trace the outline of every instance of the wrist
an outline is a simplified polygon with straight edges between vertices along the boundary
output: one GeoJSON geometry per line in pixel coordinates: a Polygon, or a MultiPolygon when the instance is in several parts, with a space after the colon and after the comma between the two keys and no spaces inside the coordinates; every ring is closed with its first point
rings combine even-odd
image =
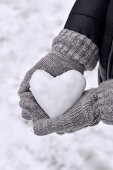
{"type": "Polygon", "coordinates": [[[78,62],[84,66],[84,70],[92,70],[96,65],[98,61],[99,57],[99,52],[98,48],[93,42],[93,41],[88,38],[84,35],[81,34],[67,29],[63,29],[59,34],[58,37],[57,35],[53,41],[52,48],[52,52],[54,52],[61,56],[61,55],[65,58],[67,58],[73,62],[73,63],[77,61],[78,62]]]}

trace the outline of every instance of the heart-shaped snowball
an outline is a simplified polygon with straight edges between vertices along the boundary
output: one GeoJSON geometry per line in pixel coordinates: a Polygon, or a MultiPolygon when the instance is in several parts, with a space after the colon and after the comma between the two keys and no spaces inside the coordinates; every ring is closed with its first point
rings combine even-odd
{"type": "Polygon", "coordinates": [[[49,116],[49,117],[53,118],[64,113],[75,104],[82,95],[86,86],[86,81],[83,75],[79,72],[75,70],[71,70],[66,72],[59,76],[55,77],[52,76],[48,73],[43,70],[39,70],[35,71],[31,78],[30,83],[30,90],[35,98],[37,102],[42,108],[49,116]]]}

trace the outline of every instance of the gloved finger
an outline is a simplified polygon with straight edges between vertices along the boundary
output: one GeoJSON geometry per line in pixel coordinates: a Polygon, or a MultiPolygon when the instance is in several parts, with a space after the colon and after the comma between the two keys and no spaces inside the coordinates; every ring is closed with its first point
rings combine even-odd
{"type": "Polygon", "coordinates": [[[67,130],[64,132],[57,132],[58,135],[70,134],[75,132],[77,130],[74,128],[67,130]]]}
{"type": "Polygon", "coordinates": [[[30,108],[30,101],[27,100],[29,99],[21,99],[19,103],[20,107],[25,111],[22,111],[22,117],[27,120],[29,119],[30,121],[33,117],[33,116],[32,112],[33,114],[32,110],[33,111],[32,105],[30,108]]]}
{"type": "Polygon", "coordinates": [[[77,115],[75,111],[73,115],[73,112],[72,115],[66,114],[65,115],[50,119],[42,119],[35,122],[34,125],[33,130],[34,128],[34,133],[39,136],[43,136],[49,134],[57,132],[64,132],[64,133],[70,129],[72,129],[74,126],[75,130],[75,131],[83,127],[82,126],[81,123],[82,125],[83,124],[85,124],[81,122],[85,122],[84,121],[84,117],[83,115],[79,116],[81,115],[78,116],[78,112],[77,115]],[[79,124],[79,120],[80,118],[81,120],[80,119],[81,124],[80,123],[79,124]]]}
{"type": "Polygon", "coordinates": [[[29,110],[23,109],[22,110],[22,114],[21,112],[22,118],[24,118],[26,120],[32,120],[32,119],[31,115],[30,117],[31,113],[29,110]]]}
{"type": "Polygon", "coordinates": [[[22,112],[22,114],[24,115],[24,119],[25,117],[28,121],[28,117],[30,120],[30,118],[34,120],[32,121],[35,122],[37,120],[44,118],[49,118],[48,116],[39,105],[36,101],[31,92],[29,91],[30,92],[26,92],[22,94],[21,95],[20,101],[19,103],[22,109],[27,110],[26,114],[25,112],[22,112]]]}
{"type": "Polygon", "coordinates": [[[47,63],[46,59],[47,61],[46,57],[44,57],[39,61],[29,70],[28,71],[25,75],[23,80],[20,85],[18,92],[19,96],[20,95],[25,92],[28,92],[29,90],[29,86],[30,88],[29,84],[29,80],[30,82],[31,77],[36,70],[39,69],[44,69],[45,71],[49,69],[49,65],[47,65],[47,63]]]}
{"type": "Polygon", "coordinates": [[[61,115],[54,118],[51,118],[38,120],[34,123],[34,127],[33,127],[35,135],[43,136],[52,133],[57,133],[61,132],[62,133],[66,133],[66,132],[70,133],[74,131],[74,132],[81,129],[82,128],[86,126],[87,126],[87,118],[84,113],[84,108],[81,107],[82,103],[85,99],[85,96],[89,94],[90,91],[88,89],[86,92],[85,90],[83,94],[77,103],[70,109],[64,114],[61,115]]]}
{"type": "Polygon", "coordinates": [[[35,105],[35,102],[34,97],[33,97],[31,92],[29,91],[30,92],[25,92],[20,95],[20,100],[19,104],[22,109],[23,109],[22,113],[22,117],[27,120],[30,119],[28,120],[32,119],[32,110],[30,109],[34,106],[32,106],[33,102],[35,105]],[[31,104],[31,108],[30,107],[31,104]]]}
{"type": "Polygon", "coordinates": [[[34,68],[34,66],[32,69],[27,72],[23,80],[20,85],[18,92],[19,96],[20,95],[25,92],[28,92],[30,87],[29,82],[34,71],[35,71],[34,68]]]}
{"type": "Polygon", "coordinates": [[[27,92],[29,91],[30,85],[29,87],[29,82],[24,80],[23,80],[21,84],[20,85],[18,92],[19,97],[22,93],[27,92]]]}
{"type": "Polygon", "coordinates": [[[66,133],[62,132],[57,132],[58,135],[64,135],[66,133]]]}
{"type": "MultiPolygon", "coordinates": [[[[58,132],[56,133],[60,135],[61,133],[61,135],[66,134],[70,134],[75,132],[76,130],[77,129],[73,127],[71,128],[70,128],[65,131],[64,130],[61,132],[62,131],[58,132]]],[[[90,90],[85,90],[83,93],[83,95],[86,95],[89,91],[90,90]]]]}
{"type": "Polygon", "coordinates": [[[18,92],[19,95],[23,93],[24,92],[30,91],[29,90],[29,86],[30,88],[29,83],[29,82],[33,73],[38,69],[38,63],[37,63],[29,70],[28,70],[24,77],[23,81],[21,82],[18,92]]]}

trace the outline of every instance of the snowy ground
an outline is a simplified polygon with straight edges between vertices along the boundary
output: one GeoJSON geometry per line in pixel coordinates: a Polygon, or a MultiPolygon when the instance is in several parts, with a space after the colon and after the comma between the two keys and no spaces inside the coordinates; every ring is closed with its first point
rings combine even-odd
{"type": "MultiPolygon", "coordinates": [[[[19,100],[17,94],[18,87],[26,71],[38,61],[42,57],[46,54],[51,46],[51,42],[54,36],[57,35],[62,28],[73,4],[75,0],[42,0],[44,1],[36,0],[0,0],[0,79],[0,107],[1,111],[0,126],[0,170],[113,170],[113,127],[101,124],[95,127],[88,128],[73,134],[61,136],[54,134],[43,137],[39,137],[34,135],[30,124],[22,119],[20,114],[21,110],[18,105],[19,100]]],[[[97,87],[97,67],[93,72],[88,72],[84,75],[87,77],[87,88],[93,87],[97,87]]]]}

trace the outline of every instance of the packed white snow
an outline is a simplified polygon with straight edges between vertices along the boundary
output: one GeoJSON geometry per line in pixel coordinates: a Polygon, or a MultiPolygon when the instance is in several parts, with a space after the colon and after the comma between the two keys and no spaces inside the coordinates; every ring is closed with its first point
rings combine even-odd
{"type": "MultiPolygon", "coordinates": [[[[69,135],[69,134],[61,136],[56,134],[52,134],[47,136],[41,137],[34,135],[32,128],[32,122],[21,119],[21,110],[19,106],[19,99],[17,93],[20,84],[27,70],[29,69],[44,56],[47,54],[51,46],[52,40],[61,30],[65,23],[67,17],[75,1],[76,0],[42,0],[44,1],[36,0],[0,0],[0,170],[113,170],[113,126],[106,125],[102,123],[93,127],[89,127],[69,135]]],[[[86,88],[97,87],[97,74],[98,64],[97,67],[92,71],[85,72],[86,84],[86,88]]]]}
{"type": "Polygon", "coordinates": [[[56,117],[64,113],[76,103],[82,95],[85,89],[86,85],[86,81],[83,75],[79,72],[75,70],[71,70],[64,73],[58,76],[54,77],[50,75],[50,74],[43,70],[39,70],[35,71],[31,78],[30,83],[30,90],[35,98],[37,102],[48,115],[52,118],[56,117]]]}

